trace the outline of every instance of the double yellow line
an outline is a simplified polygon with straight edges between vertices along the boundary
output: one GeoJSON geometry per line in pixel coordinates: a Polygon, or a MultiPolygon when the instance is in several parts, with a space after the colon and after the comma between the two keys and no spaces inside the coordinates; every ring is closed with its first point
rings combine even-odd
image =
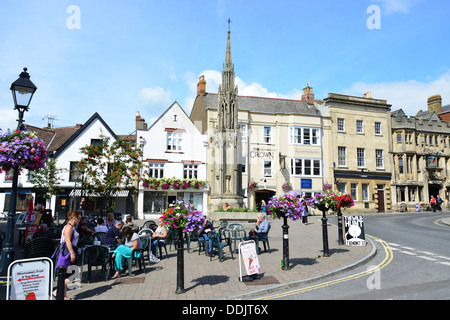
{"type": "Polygon", "coordinates": [[[372,238],[380,243],[383,247],[385,252],[385,256],[382,262],[376,266],[365,271],[346,277],[322,283],[303,288],[293,290],[269,296],[253,299],[256,300],[268,300],[277,299],[314,290],[326,287],[333,285],[362,277],[373,273],[382,269],[388,265],[392,261],[393,257],[393,253],[390,247],[385,241],[373,236],[367,235],[368,237],[372,238]]]}

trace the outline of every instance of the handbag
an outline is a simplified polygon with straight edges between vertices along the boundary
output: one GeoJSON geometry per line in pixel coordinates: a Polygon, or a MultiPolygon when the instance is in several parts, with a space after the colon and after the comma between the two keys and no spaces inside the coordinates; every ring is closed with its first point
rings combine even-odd
{"type": "Polygon", "coordinates": [[[60,248],[57,262],[55,266],[55,273],[59,266],[65,266],[68,268],[70,265],[70,252],[67,247],[66,244],[67,243],[63,243],[60,248]]]}
{"type": "MultiPolygon", "coordinates": [[[[66,266],[66,268],[70,267],[70,252],[67,247],[66,242],[63,242],[55,251],[52,256],[52,258],[57,255],[58,256],[57,261],[55,267],[55,274],[57,269],[61,266],[66,266]],[[60,250],[59,251],[59,252],[56,251],[60,250]]],[[[73,241],[74,234],[72,233],[71,241],[73,241]]],[[[64,233],[64,228],[63,231],[64,233]]]]}

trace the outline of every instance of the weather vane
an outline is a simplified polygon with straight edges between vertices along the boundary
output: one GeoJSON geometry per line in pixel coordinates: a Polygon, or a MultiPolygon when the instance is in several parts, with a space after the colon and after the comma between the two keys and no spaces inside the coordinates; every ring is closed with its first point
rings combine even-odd
{"type": "Polygon", "coordinates": [[[230,30],[230,26],[232,21],[229,17],[227,21],[228,23],[228,30],[230,30]]]}

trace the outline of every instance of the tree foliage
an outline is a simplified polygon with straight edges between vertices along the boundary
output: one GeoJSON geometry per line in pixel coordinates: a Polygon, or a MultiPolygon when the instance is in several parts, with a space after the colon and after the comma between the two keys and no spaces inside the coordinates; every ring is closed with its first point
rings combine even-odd
{"type": "Polygon", "coordinates": [[[120,140],[116,140],[111,143],[110,138],[102,135],[100,143],[96,145],[92,144],[81,148],[80,151],[85,157],[81,160],[77,168],[83,181],[83,189],[89,194],[97,195],[103,199],[103,211],[110,212],[114,210],[115,206],[115,198],[120,191],[126,190],[135,191],[137,188],[137,184],[142,163],[142,148],[136,146],[127,141],[120,140]]]}

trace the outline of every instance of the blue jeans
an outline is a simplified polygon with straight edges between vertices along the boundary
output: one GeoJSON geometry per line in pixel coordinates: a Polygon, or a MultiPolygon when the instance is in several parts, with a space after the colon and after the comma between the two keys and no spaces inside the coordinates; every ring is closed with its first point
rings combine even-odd
{"type": "MultiPolygon", "coordinates": [[[[204,234],[198,238],[205,240],[206,241],[208,241],[208,253],[210,253],[212,249],[212,239],[208,237],[208,235],[207,234],[204,234]]],[[[218,239],[219,235],[215,234],[214,234],[218,239]]]]}

